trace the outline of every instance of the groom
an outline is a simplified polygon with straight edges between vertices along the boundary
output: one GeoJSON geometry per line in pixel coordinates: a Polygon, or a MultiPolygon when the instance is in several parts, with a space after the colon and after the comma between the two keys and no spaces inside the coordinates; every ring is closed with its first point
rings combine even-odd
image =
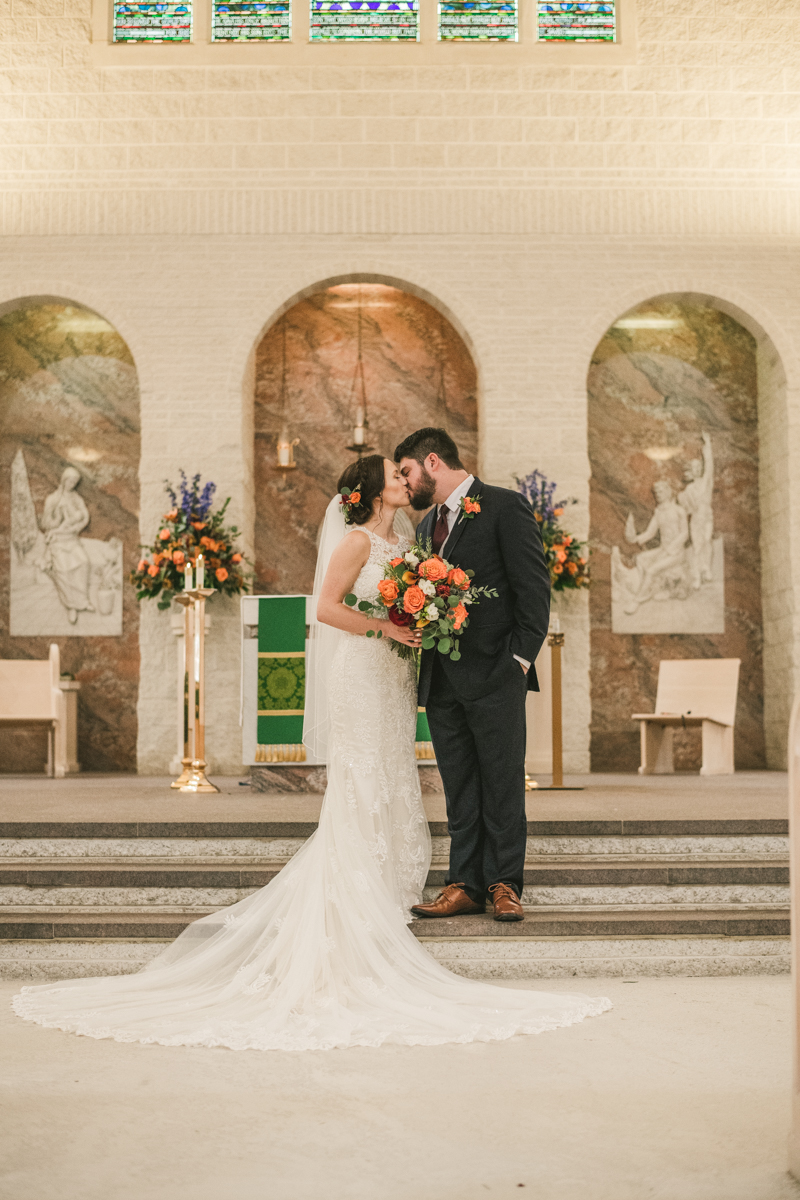
{"type": "Polygon", "coordinates": [[[550,580],[539,532],[530,504],[518,493],[485,484],[464,469],[456,445],[444,429],[430,427],[418,430],[398,444],[394,457],[405,477],[412,507],[421,511],[435,505],[418,527],[417,540],[423,546],[430,538],[434,550],[454,566],[475,572],[474,584],[497,589],[498,598],[485,599],[470,609],[469,622],[460,639],[460,661],[434,650],[422,651],[418,701],[425,708],[445,791],[451,844],[450,865],[445,888],[433,903],[414,906],[411,911],[426,918],[485,912],[487,893],[491,896],[496,921],[523,920],[521,902],[527,831],[525,808],[526,692],[539,689],[533,664],[549,629],[550,580]]]}

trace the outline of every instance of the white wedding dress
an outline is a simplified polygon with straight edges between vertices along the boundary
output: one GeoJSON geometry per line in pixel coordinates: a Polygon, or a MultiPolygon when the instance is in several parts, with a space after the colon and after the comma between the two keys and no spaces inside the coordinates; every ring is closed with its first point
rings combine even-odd
{"type": "MultiPolygon", "coordinates": [[[[298,1050],[400,1043],[428,1045],[501,1039],[566,1026],[612,1007],[604,998],[500,988],[459,977],[435,962],[408,928],[409,906],[419,901],[430,863],[430,836],[422,804],[415,757],[416,681],[414,665],[393,652],[390,641],[343,634],[337,644],[329,679],[328,785],[317,831],[269,885],[226,910],[198,920],[137,975],[70,981],[24,988],[12,1003],[19,1016],[45,1026],[116,1041],[265,1050],[298,1050]]],[[[409,541],[391,545],[370,532],[371,552],[353,590],[360,599],[375,599],[385,560],[408,549],[409,541]]]]}

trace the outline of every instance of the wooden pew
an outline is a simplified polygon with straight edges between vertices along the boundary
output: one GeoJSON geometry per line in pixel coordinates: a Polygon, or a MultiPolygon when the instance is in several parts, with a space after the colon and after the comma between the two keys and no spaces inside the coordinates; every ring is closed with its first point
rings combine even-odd
{"type": "Polygon", "coordinates": [[[75,729],[68,729],[68,697],[61,685],[59,646],[51,643],[48,660],[41,661],[20,659],[0,661],[0,727],[45,726],[48,734],[48,756],[46,772],[49,777],[63,778],[71,768],[77,770],[77,764],[69,760],[75,757],[75,729]]]}

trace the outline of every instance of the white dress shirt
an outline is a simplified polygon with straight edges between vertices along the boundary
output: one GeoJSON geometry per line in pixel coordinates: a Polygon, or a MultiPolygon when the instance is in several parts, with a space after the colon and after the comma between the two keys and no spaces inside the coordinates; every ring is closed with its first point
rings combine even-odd
{"type": "MultiPolygon", "coordinates": [[[[439,508],[437,512],[437,520],[442,508],[446,510],[445,514],[448,526],[448,534],[439,552],[443,556],[450,536],[460,512],[460,506],[461,500],[468,496],[471,487],[475,480],[474,475],[468,475],[466,479],[453,491],[439,508]]],[[[512,656],[523,666],[526,672],[530,669],[530,662],[517,655],[512,656]]]]}

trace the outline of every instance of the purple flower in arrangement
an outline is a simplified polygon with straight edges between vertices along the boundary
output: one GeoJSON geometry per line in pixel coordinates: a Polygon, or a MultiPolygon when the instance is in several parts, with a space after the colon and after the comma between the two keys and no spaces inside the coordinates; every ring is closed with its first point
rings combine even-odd
{"type": "Polygon", "coordinates": [[[542,472],[535,470],[523,479],[517,479],[518,490],[524,495],[543,522],[554,522],[566,505],[574,503],[572,499],[561,501],[555,501],[554,496],[557,486],[556,482],[550,482],[542,472]]]}

